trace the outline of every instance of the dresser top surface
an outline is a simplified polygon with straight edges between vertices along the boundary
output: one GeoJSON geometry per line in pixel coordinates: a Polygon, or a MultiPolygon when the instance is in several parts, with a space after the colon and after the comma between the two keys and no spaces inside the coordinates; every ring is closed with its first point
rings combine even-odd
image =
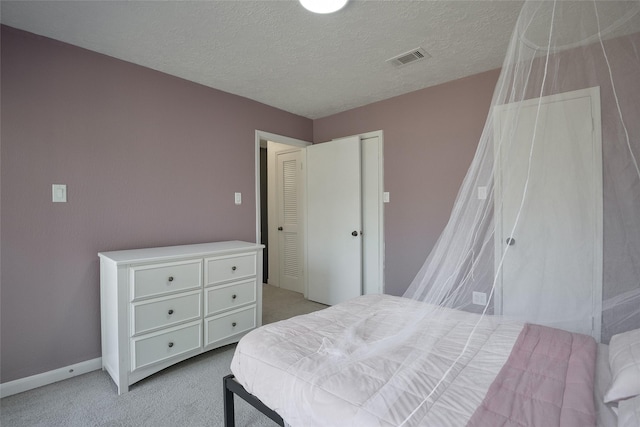
{"type": "Polygon", "coordinates": [[[98,253],[99,258],[110,260],[118,264],[123,264],[160,261],[176,258],[223,255],[223,254],[262,249],[264,245],[249,242],[239,241],[225,241],[221,242],[217,242],[185,245],[126,250],[102,252],[98,253]]]}

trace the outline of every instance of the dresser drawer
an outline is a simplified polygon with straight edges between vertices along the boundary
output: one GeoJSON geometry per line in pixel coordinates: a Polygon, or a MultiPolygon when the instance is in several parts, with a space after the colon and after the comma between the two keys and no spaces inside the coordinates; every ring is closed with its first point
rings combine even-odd
{"type": "Polygon", "coordinates": [[[132,316],[131,335],[139,335],[157,329],[170,326],[190,320],[196,320],[201,318],[201,292],[198,290],[192,292],[145,301],[132,304],[132,316]]]}
{"type": "Polygon", "coordinates": [[[131,352],[131,370],[133,371],[140,368],[193,351],[200,349],[202,346],[202,323],[198,321],[159,332],[132,339],[131,352]]]}
{"type": "Polygon", "coordinates": [[[205,316],[217,313],[225,310],[256,302],[256,279],[251,279],[246,281],[231,284],[205,288],[205,316]]]}
{"type": "Polygon", "coordinates": [[[205,346],[240,333],[248,331],[256,327],[256,310],[255,306],[252,306],[221,315],[208,318],[205,318],[205,346]]]}
{"type": "Polygon", "coordinates": [[[248,278],[256,275],[256,253],[246,254],[223,257],[206,259],[206,285],[213,285],[222,283],[227,281],[248,278]]]}
{"type": "Polygon", "coordinates": [[[202,281],[202,260],[193,261],[134,267],[130,269],[132,281],[131,292],[132,292],[131,299],[136,300],[142,298],[161,295],[178,291],[184,291],[201,287],[202,281]]]}

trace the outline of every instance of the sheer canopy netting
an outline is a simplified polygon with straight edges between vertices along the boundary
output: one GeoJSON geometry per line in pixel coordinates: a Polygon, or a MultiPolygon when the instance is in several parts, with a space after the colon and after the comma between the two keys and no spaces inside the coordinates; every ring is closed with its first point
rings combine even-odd
{"type": "Polygon", "coordinates": [[[640,58],[640,3],[636,1],[544,1],[525,3],[516,24],[478,149],[460,190],[449,221],[431,253],[404,296],[439,305],[490,314],[497,314],[592,335],[605,343],[615,333],[640,327],[640,58]],[[487,304],[473,304],[473,292],[487,294],[487,304]]]}
{"type": "MultiPolygon", "coordinates": [[[[326,378],[363,361],[369,370],[367,378],[375,377],[377,356],[397,362],[392,380],[386,380],[374,398],[361,404],[361,413],[395,412],[388,417],[399,425],[420,425],[443,384],[455,380],[463,361],[488,322],[517,322],[539,324],[593,336],[597,341],[608,342],[612,335],[640,327],[640,1],[551,1],[525,1],[511,38],[488,116],[474,158],[458,194],[448,224],[404,296],[424,303],[425,310],[412,310],[401,317],[380,311],[356,325],[347,325],[341,339],[325,340],[315,353],[327,355],[312,368],[326,378]],[[462,335],[448,338],[464,343],[451,358],[451,348],[422,343],[418,352],[406,343],[424,339],[425,317],[430,328],[439,328],[445,318],[452,316],[452,310],[476,312],[478,321],[462,329],[462,335]],[[403,378],[403,367],[428,359],[431,372],[441,372],[439,379],[428,376],[403,378]],[[411,402],[403,400],[401,410],[397,398],[398,388],[431,390],[411,402]],[[373,333],[370,324],[382,325],[373,333]]],[[[313,411],[312,396],[307,407],[287,408],[287,414],[313,411]]],[[[298,382],[290,382],[291,393],[302,392],[298,382]]],[[[357,418],[344,425],[359,425],[357,418]]],[[[496,355],[505,351],[496,347],[496,355]]]]}

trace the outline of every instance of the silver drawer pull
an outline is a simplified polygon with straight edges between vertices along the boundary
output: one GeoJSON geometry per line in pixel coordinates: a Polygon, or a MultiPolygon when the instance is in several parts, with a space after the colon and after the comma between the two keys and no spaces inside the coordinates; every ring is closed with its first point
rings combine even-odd
{"type": "Polygon", "coordinates": [[[232,266],[232,271],[236,271],[237,269],[237,267],[236,266],[232,266]]]}
{"type": "Polygon", "coordinates": [[[236,322],[233,322],[232,325],[232,327],[235,327],[237,325],[236,322]]]}
{"type": "Polygon", "coordinates": [[[173,342],[169,342],[168,345],[169,349],[170,348],[174,346],[174,343],[173,342]]]}
{"type": "Polygon", "coordinates": [[[174,281],[174,277],[173,276],[169,276],[168,279],[169,283],[170,282],[174,281]]]}
{"type": "Polygon", "coordinates": [[[175,312],[174,311],[173,309],[169,309],[168,314],[171,315],[175,312]]]}
{"type": "Polygon", "coordinates": [[[235,295],[234,293],[232,296],[232,300],[233,298],[235,300],[237,297],[236,293],[235,295]]]}

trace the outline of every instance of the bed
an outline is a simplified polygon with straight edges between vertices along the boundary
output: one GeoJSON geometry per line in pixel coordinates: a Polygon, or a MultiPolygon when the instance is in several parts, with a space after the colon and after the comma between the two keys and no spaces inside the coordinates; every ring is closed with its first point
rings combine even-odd
{"type": "Polygon", "coordinates": [[[233,425],[233,394],[239,395],[281,425],[310,427],[317,426],[396,426],[569,425],[582,426],[609,423],[615,416],[609,407],[595,408],[594,390],[605,389],[611,375],[595,375],[597,354],[606,354],[606,346],[597,347],[594,340],[586,336],[523,323],[441,308],[403,298],[384,295],[362,296],[317,312],[264,326],[246,335],[238,345],[231,365],[232,375],[225,379],[225,422],[228,427],[233,425]],[[559,380],[562,387],[554,387],[559,380]]]}

